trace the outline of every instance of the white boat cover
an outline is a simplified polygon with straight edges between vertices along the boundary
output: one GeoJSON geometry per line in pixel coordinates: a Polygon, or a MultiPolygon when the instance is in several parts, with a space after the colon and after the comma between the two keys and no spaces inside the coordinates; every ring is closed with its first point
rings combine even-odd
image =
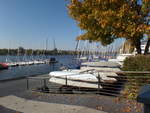
{"type": "MultiPolygon", "coordinates": [[[[98,80],[97,77],[91,74],[77,74],[79,75],[75,75],[67,76],[67,85],[72,86],[80,87],[91,88],[98,88],[98,83],[97,85],[98,80]]],[[[48,80],[51,82],[63,85],[66,85],[66,76],[59,76],[61,78],[57,78],[58,76],[53,76],[48,80]]],[[[101,89],[101,86],[100,87],[101,89]]]]}
{"type": "Polygon", "coordinates": [[[54,72],[50,72],[49,75],[52,76],[57,76],[55,77],[60,76],[65,76],[78,74],[78,73],[66,71],[52,71],[54,72]]]}
{"type": "Polygon", "coordinates": [[[81,70],[85,70],[85,69],[89,70],[94,69],[95,71],[104,72],[105,70],[106,73],[111,72],[115,72],[113,73],[120,71],[120,68],[116,68],[102,67],[81,67],[81,70]]]}
{"type": "Polygon", "coordinates": [[[71,69],[62,71],[58,71],[50,72],[50,74],[49,74],[51,77],[49,81],[52,82],[64,85],[66,84],[66,78],[65,80],[66,76],[68,80],[67,83],[67,85],[73,86],[84,87],[94,88],[98,88],[98,84],[96,83],[94,84],[89,82],[98,82],[98,74],[100,77],[102,82],[114,82],[118,81],[116,79],[112,77],[107,77],[110,76],[119,76],[114,72],[120,71],[120,68],[117,67],[121,66],[117,63],[113,62],[100,61],[102,62],[90,62],[82,63],[82,65],[85,65],[80,68],[82,69],[71,69]]]}
{"type": "Polygon", "coordinates": [[[114,68],[117,67],[115,68],[120,67],[120,64],[116,63],[118,62],[105,61],[100,61],[96,62],[85,62],[81,64],[81,66],[85,66],[96,67],[110,67],[114,68]]]}
{"type": "Polygon", "coordinates": [[[85,73],[86,74],[82,74],[75,72],[70,72],[71,70],[69,72],[65,71],[56,71],[52,72],[49,74],[51,77],[50,82],[54,82],[55,83],[59,82],[58,84],[62,84],[64,83],[60,83],[60,82],[64,82],[63,78],[64,80],[67,76],[67,79],[74,80],[85,81],[98,82],[98,75],[100,75],[101,81],[102,82],[112,82],[110,83],[118,81],[114,78],[108,77],[106,76],[117,76],[117,74],[113,73],[108,72],[110,73],[100,72],[102,73],[95,72],[91,74],[85,73]],[[54,81],[55,80],[57,81],[54,81]]]}

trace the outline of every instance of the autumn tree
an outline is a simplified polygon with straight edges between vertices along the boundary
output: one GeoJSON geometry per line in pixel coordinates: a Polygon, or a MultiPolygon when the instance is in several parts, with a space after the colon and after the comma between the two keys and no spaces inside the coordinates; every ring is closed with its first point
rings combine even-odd
{"type": "Polygon", "coordinates": [[[81,29],[85,31],[85,33],[77,37],[78,40],[83,40],[100,41],[103,45],[107,45],[113,42],[115,39],[120,38],[124,38],[127,40],[129,40],[136,49],[138,54],[141,54],[141,46],[140,48],[141,42],[141,38],[142,40],[145,33],[148,37],[147,46],[146,44],[145,54],[147,54],[150,43],[150,36],[149,38],[150,32],[150,28],[149,23],[150,17],[150,0],[141,0],[143,1],[137,0],[70,0],[69,4],[68,5],[68,11],[70,16],[74,19],[75,19],[78,25],[81,29]]]}

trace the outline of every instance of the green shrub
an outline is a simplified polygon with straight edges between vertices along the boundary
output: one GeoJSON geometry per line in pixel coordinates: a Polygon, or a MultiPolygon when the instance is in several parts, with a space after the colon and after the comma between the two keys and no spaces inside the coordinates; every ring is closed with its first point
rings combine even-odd
{"type": "MultiPolygon", "coordinates": [[[[127,97],[131,99],[135,99],[136,98],[139,91],[140,87],[146,84],[149,84],[150,82],[150,74],[126,74],[127,78],[127,82],[128,81],[126,85],[125,84],[125,88],[122,93],[123,95],[123,96],[127,97]]],[[[125,71],[150,71],[150,55],[137,55],[137,56],[126,58],[124,62],[122,70],[125,71]]]]}
{"type": "Polygon", "coordinates": [[[126,58],[124,62],[124,64],[122,70],[127,71],[150,71],[150,55],[136,55],[138,56],[130,57],[126,58]]]}

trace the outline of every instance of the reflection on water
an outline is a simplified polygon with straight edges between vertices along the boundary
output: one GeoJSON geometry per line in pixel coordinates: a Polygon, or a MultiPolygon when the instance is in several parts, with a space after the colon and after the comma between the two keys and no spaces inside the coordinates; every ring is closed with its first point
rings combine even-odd
{"type": "MultiPolygon", "coordinates": [[[[41,74],[45,74],[49,73],[49,72],[54,70],[58,70],[59,68],[62,64],[64,65],[68,65],[72,63],[73,63],[73,56],[69,55],[65,55],[63,56],[47,56],[47,58],[55,57],[56,59],[59,63],[55,64],[41,64],[31,65],[21,66],[15,67],[11,67],[7,70],[1,70],[0,73],[0,80],[3,80],[8,79],[21,77],[26,76],[36,75],[41,74]]],[[[12,61],[15,61],[19,59],[23,59],[23,57],[19,56],[21,57],[17,59],[17,57],[16,56],[12,56],[8,58],[12,61]]],[[[6,58],[6,56],[0,56],[0,62],[5,62],[6,58]]],[[[35,56],[31,58],[38,59],[39,57],[39,56],[35,56]]],[[[29,59],[26,60],[30,59],[31,61],[30,57],[25,57],[29,59]]]]}

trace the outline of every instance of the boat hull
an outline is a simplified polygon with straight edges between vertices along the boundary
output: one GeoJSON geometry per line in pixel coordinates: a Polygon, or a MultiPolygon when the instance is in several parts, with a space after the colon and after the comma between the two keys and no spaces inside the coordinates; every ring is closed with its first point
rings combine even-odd
{"type": "MultiPolygon", "coordinates": [[[[73,79],[75,80],[71,79],[67,79],[67,82],[65,78],[59,78],[53,77],[49,79],[49,83],[50,82],[59,84],[63,86],[63,85],[75,87],[87,88],[98,89],[99,88],[98,83],[98,82],[84,81],[81,79],[80,81],[79,79],[77,80],[73,79]]],[[[102,88],[102,86],[99,87],[102,88]]]]}
{"type": "Polygon", "coordinates": [[[0,63],[0,70],[8,69],[8,65],[4,63],[0,63]]]}

